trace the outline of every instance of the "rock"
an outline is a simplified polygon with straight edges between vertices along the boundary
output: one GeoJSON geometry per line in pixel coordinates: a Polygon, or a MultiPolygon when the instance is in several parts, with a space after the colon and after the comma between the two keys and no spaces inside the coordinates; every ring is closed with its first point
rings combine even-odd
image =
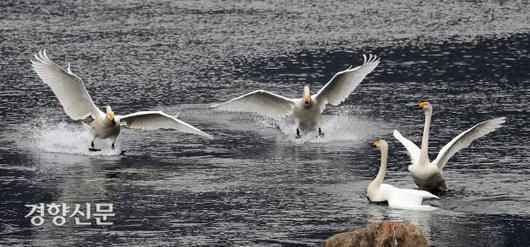
{"type": "Polygon", "coordinates": [[[364,228],[355,231],[342,233],[337,234],[327,239],[324,243],[324,247],[336,247],[357,246],[361,247],[376,246],[392,247],[397,246],[404,247],[409,246],[413,247],[428,246],[428,240],[420,229],[414,225],[406,223],[397,223],[390,221],[383,221],[383,222],[371,224],[364,228]]]}

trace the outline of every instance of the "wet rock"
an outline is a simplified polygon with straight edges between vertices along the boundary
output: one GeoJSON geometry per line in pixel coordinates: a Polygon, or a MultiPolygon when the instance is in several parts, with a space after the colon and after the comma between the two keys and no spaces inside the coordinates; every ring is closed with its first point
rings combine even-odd
{"type": "Polygon", "coordinates": [[[324,244],[325,247],[336,247],[357,246],[361,247],[376,246],[392,247],[396,246],[405,247],[409,246],[413,247],[428,246],[428,240],[420,229],[414,225],[406,223],[397,223],[390,221],[382,221],[384,222],[370,224],[366,227],[355,231],[337,234],[327,239],[324,244]]]}

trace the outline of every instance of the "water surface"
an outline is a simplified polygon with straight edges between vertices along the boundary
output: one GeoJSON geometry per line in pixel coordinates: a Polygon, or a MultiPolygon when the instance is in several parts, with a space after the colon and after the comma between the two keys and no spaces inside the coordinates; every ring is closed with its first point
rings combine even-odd
{"type": "Polygon", "coordinates": [[[530,232],[529,135],[529,18],[527,1],[455,1],[432,4],[412,0],[407,3],[366,1],[352,3],[323,1],[259,2],[157,1],[93,2],[21,1],[1,4],[0,14],[0,128],[0,243],[7,245],[43,245],[112,244],[117,245],[318,246],[331,235],[385,219],[408,222],[420,226],[434,246],[526,246],[530,232]],[[433,159],[441,147],[462,131],[481,121],[500,116],[508,117],[504,127],[478,140],[450,160],[445,171],[452,192],[440,200],[428,202],[441,209],[430,212],[396,210],[366,202],[365,188],[377,173],[379,153],[368,145],[374,138],[385,138],[390,144],[390,163],[386,181],[398,187],[416,188],[406,170],[409,160],[405,150],[390,134],[394,128],[419,144],[423,123],[423,114],[415,109],[415,103],[426,100],[434,106],[430,155],[433,159]],[[29,63],[31,55],[44,47],[59,64],[71,63],[73,71],[83,79],[96,104],[102,107],[110,103],[118,114],[159,108],[216,136],[213,140],[167,131],[123,130],[118,140],[118,149],[128,151],[124,157],[108,149],[109,143],[101,141],[95,144],[107,150],[97,154],[87,152],[90,138],[79,122],[68,119],[50,89],[36,77],[29,63]],[[338,71],[362,62],[361,53],[373,53],[382,57],[381,63],[340,107],[329,107],[324,113],[325,138],[296,140],[294,127],[290,119],[273,120],[255,116],[212,111],[208,106],[260,88],[291,97],[300,97],[306,84],[316,91],[338,71]],[[24,204],[41,203],[113,202],[115,207],[114,225],[109,227],[31,226],[24,204]]]}

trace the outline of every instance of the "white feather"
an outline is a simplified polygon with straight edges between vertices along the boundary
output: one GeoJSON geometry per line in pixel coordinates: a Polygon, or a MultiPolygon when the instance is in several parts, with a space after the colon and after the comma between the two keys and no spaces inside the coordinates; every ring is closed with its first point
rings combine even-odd
{"type": "Polygon", "coordinates": [[[376,68],[380,61],[378,57],[370,55],[368,59],[366,59],[366,55],[363,55],[364,59],[363,65],[357,67],[352,69],[352,68],[339,72],[333,76],[333,78],[316,94],[316,98],[319,103],[320,104],[324,105],[328,103],[332,105],[336,106],[343,102],[349,95],[362,81],[366,76],[376,68]]]}
{"type": "Polygon", "coordinates": [[[438,208],[428,205],[423,205],[422,203],[424,199],[439,199],[438,197],[426,191],[407,189],[398,189],[393,191],[390,195],[388,199],[388,204],[391,208],[413,210],[435,210],[438,208]]]}
{"type": "Polygon", "coordinates": [[[436,158],[432,163],[436,165],[441,171],[449,159],[457,152],[462,149],[468,147],[475,140],[486,135],[491,132],[502,126],[505,121],[505,117],[501,117],[481,122],[460,134],[443,147],[436,158]]]}
{"type": "Polygon", "coordinates": [[[174,129],[186,133],[195,134],[207,137],[208,138],[212,138],[211,135],[204,132],[189,124],[174,117],[166,114],[160,111],[142,111],[122,116],[118,115],[116,117],[122,125],[125,125],[131,128],[141,129],[145,130],[168,129],[174,129]]]}
{"type": "Polygon", "coordinates": [[[228,111],[251,112],[257,113],[268,117],[279,118],[288,115],[292,115],[295,104],[294,101],[288,98],[263,90],[258,90],[233,99],[227,102],[217,105],[213,105],[212,107],[222,110],[228,111]]]}
{"type": "Polygon", "coordinates": [[[67,71],[48,58],[45,50],[35,55],[33,60],[31,60],[33,68],[42,81],[49,85],[62,105],[66,114],[73,119],[76,120],[84,119],[89,116],[95,119],[98,115],[105,114],[97,108],[87,91],[80,78],[71,72],[69,68],[67,71]]]}
{"type": "Polygon", "coordinates": [[[401,142],[406,149],[411,159],[412,164],[416,164],[418,162],[420,155],[420,148],[411,141],[406,138],[402,136],[400,132],[394,129],[393,134],[393,135],[397,140],[401,142]]]}

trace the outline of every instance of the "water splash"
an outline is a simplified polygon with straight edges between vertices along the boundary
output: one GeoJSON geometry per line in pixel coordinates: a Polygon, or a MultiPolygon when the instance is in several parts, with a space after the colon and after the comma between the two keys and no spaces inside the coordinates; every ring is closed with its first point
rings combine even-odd
{"type": "Polygon", "coordinates": [[[110,156],[119,155],[121,151],[109,149],[110,145],[107,141],[95,141],[96,147],[100,147],[103,151],[96,152],[92,152],[88,150],[89,145],[92,139],[91,134],[80,124],[74,124],[63,122],[53,122],[46,120],[38,120],[29,128],[32,135],[29,139],[31,143],[23,143],[23,145],[32,149],[50,153],[79,154],[91,156],[110,156]]]}
{"type": "Polygon", "coordinates": [[[322,124],[321,128],[324,133],[324,137],[320,137],[317,132],[304,134],[301,138],[297,138],[296,133],[296,128],[292,119],[286,118],[278,120],[260,117],[253,117],[262,127],[275,128],[281,132],[280,134],[288,136],[287,139],[297,144],[308,143],[350,142],[354,142],[359,143],[373,138],[389,131],[390,128],[380,123],[375,123],[375,122],[356,115],[350,115],[350,111],[344,111],[334,115],[326,115],[322,116],[322,124]]]}

